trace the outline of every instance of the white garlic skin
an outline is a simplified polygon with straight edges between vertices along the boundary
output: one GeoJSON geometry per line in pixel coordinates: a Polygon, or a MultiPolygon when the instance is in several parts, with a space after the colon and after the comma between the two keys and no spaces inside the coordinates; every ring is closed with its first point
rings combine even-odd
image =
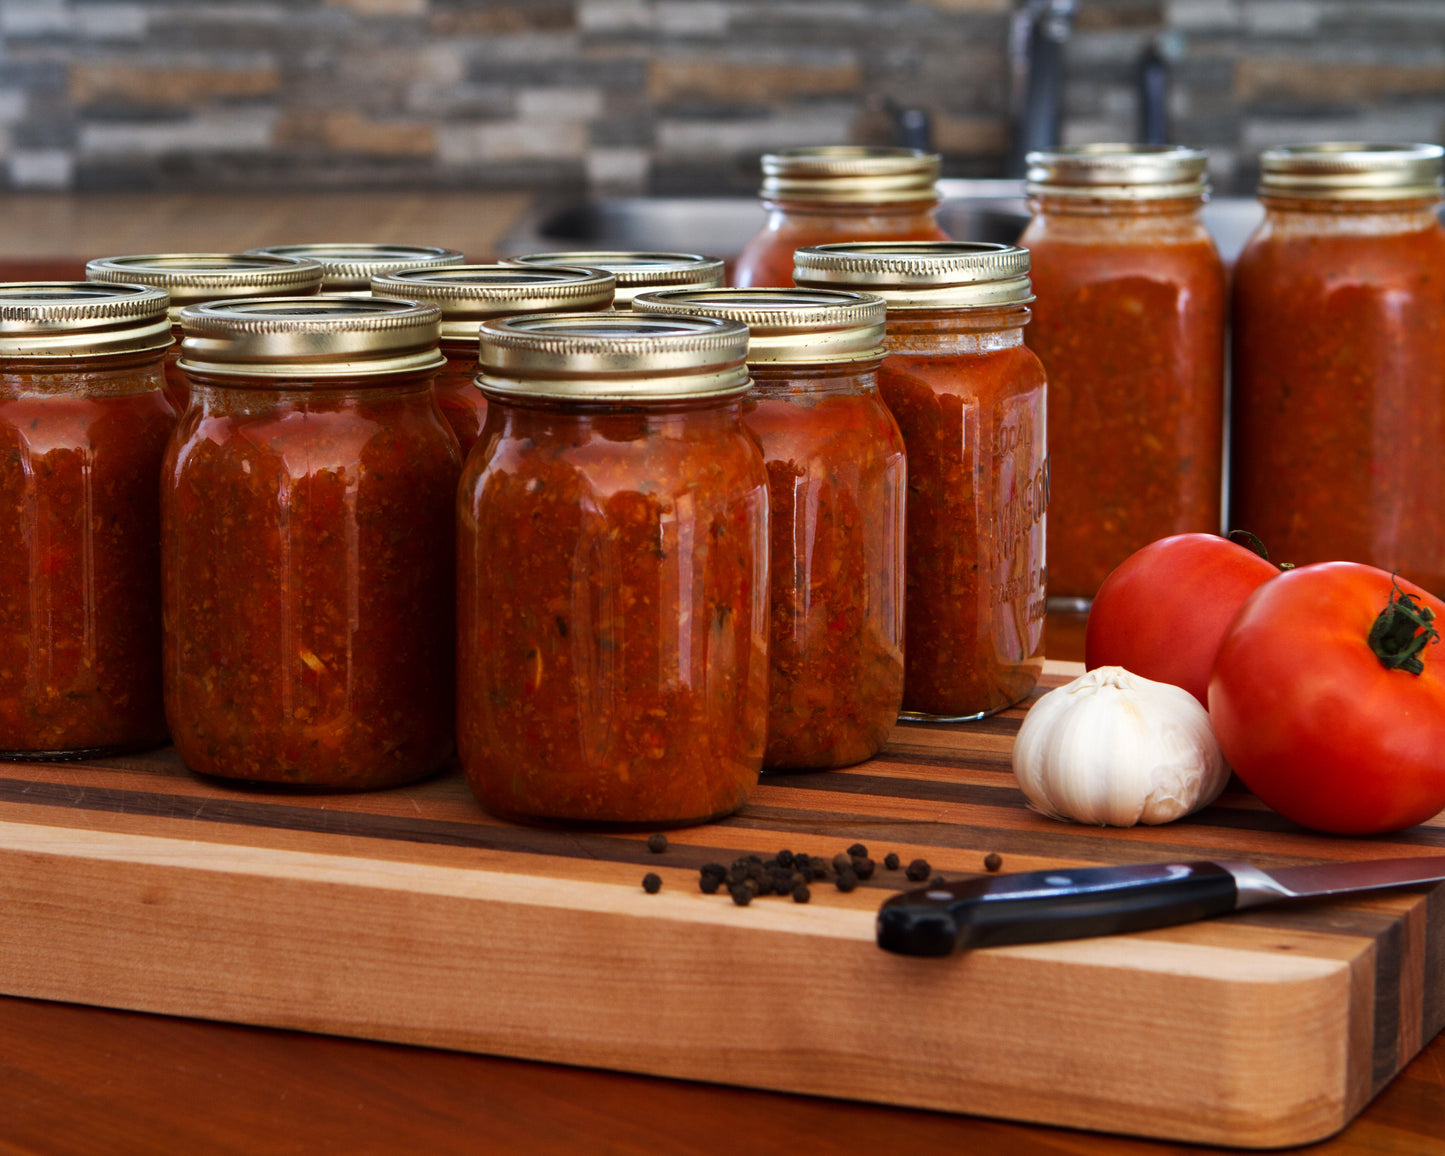
{"type": "Polygon", "coordinates": [[[1099,667],[1041,697],[1028,711],[1013,745],[1012,761],[1015,776],[1032,806],[1049,817],[1096,825],[1125,826],[1167,823],[1208,805],[1225,789],[1230,773],[1211,728],[1207,713],[1189,691],[1130,673],[1120,666],[1099,667]]]}

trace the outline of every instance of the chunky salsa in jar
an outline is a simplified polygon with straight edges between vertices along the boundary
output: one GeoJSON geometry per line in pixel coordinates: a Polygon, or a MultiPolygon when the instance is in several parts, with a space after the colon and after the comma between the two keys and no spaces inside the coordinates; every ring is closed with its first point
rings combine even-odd
{"type": "Polygon", "coordinates": [[[437,246],[396,245],[368,242],[351,243],[312,243],[269,246],[248,250],[249,254],[265,254],[298,258],[319,263],[323,270],[322,295],[368,295],[373,277],[398,270],[432,268],[461,265],[466,257],[459,251],[437,246]]]}
{"type": "Polygon", "coordinates": [[[213,303],[182,310],[185,340],[180,366],[192,383],[192,401],[167,452],[161,479],[166,709],[175,745],[188,768],[208,774],[245,780],[335,788],[373,788],[413,780],[438,769],[453,748],[454,504],[460,461],[457,445],[436,404],[430,380],[442,361],[437,345],[440,314],[434,306],[369,298],[275,298],[213,303]]]}
{"type": "Polygon", "coordinates": [[[1434,145],[1336,144],[1277,149],[1263,154],[1260,193],[1267,215],[1237,261],[1234,288],[1231,522],[1260,536],[1273,556],[1299,564],[1343,558],[1398,572],[1436,593],[1445,593],[1445,232],[1440,223],[1442,149],[1434,145]]]}
{"type": "Polygon", "coordinates": [[[906,562],[904,718],[968,720],[994,713],[1026,697],[1042,671],[1045,589],[1045,512],[1049,498],[1045,381],[1038,359],[1023,344],[1022,331],[1030,316],[1029,254],[1020,248],[982,243],[833,244],[798,251],[795,277],[800,285],[841,287],[877,293],[887,302],[886,356],[878,375],[879,389],[902,432],[907,453],[906,562]]]}
{"type": "Polygon", "coordinates": [[[532,267],[561,266],[586,267],[607,271],[617,279],[613,307],[619,310],[631,309],[634,298],[641,294],[671,289],[720,287],[724,284],[725,262],[719,258],[687,253],[635,251],[576,251],[527,254],[508,258],[507,263],[532,267]]]}
{"type": "Polygon", "coordinates": [[[160,671],[159,475],[161,459],[176,417],[162,394],[162,358],[171,342],[164,291],[133,285],[41,282],[0,284],[0,583],[0,758],[77,758],[145,749],[166,741],[160,671]]]}
{"type": "Polygon", "coordinates": [[[1026,339],[1048,373],[1053,502],[1048,525],[1050,594],[1088,600],[1122,559],[1152,540],[1184,532],[1219,532],[1221,524],[1226,279],[1223,264],[1199,214],[1207,192],[1204,152],[1170,146],[1095,145],[1030,154],[1030,192],[1035,214],[1018,243],[1030,251],[1037,302],[1026,339]]]}
{"type": "Polygon", "coordinates": [[[475,383],[477,372],[478,329],[483,320],[521,314],[605,310],[613,304],[614,289],[613,275],[599,269],[570,267],[527,270],[509,265],[456,265],[447,267],[400,270],[375,276],[372,282],[372,296],[415,300],[436,305],[442,311],[441,348],[447,362],[436,376],[434,388],[440,408],[459,441],[463,462],[477,439],[485,421],[486,399],[475,383]]]}
{"type": "Polygon", "coordinates": [[[824,290],[755,288],[669,291],[636,298],[634,311],[673,311],[742,321],[750,330],[748,362],[754,385],[743,406],[743,419],[762,449],[769,477],[771,600],[769,715],[765,767],[779,769],[831,768],[860,763],[880,750],[897,718],[903,694],[904,443],[897,424],[879,397],[876,378],[883,357],[884,301],[873,295],[824,290]]]}
{"type": "Polygon", "coordinates": [[[323,270],[318,263],[300,258],[252,254],[188,253],[136,255],[93,259],[86,266],[87,277],[94,281],[142,284],[166,290],[170,297],[169,313],[175,342],[166,353],[164,394],[178,415],[183,413],[188,402],[189,386],[184,374],[176,366],[181,350],[180,310],[186,306],[216,300],[243,297],[307,295],[320,291],[323,270]]]}
{"type": "Polygon", "coordinates": [[[470,787],[486,809],[505,818],[536,822],[674,825],[707,821],[741,807],[761,770],[767,720],[768,477],[756,444],[740,423],[748,330],[734,322],[671,315],[577,314],[513,318],[482,324],[480,384],[489,396],[488,422],[461,479],[458,530],[458,747],[470,787]]]}
{"type": "Polygon", "coordinates": [[[767,215],[765,224],[739,255],[732,278],[736,286],[792,286],[793,254],[798,248],[848,241],[949,240],[934,218],[940,201],[935,189],[940,167],[939,155],[911,149],[838,145],[787,149],[762,156],[763,184],[759,195],[767,215]]]}

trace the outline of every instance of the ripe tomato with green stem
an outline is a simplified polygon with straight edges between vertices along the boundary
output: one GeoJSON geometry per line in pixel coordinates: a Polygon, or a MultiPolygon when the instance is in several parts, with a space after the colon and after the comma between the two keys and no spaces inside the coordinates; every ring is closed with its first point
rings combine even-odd
{"type": "Polygon", "coordinates": [[[1187,533],[1156,540],[1133,553],[1106,577],[1093,602],[1086,625],[1085,667],[1118,666],[1143,677],[1180,686],[1206,705],[1209,674],[1214,657],[1228,624],[1249,594],[1281,571],[1262,554],[1262,547],[1251,548],[1211,533],[1187,533]]]}
{"type": "Polygon", "coordinates": [[[1435,623],[1445,617],[1445,603],[1416,585],[1376,568],[1347,561],[1308,565],[1281,574],[1252,593],[1228,628],[1214,661],[1207,694],[1211,721],[1224,755],[1243,782],[1270,807],[1304,827],[1323,832],[1362,835],[1396,831],[1423,822],[1445,808],[1445,655],[1435,623]]]}

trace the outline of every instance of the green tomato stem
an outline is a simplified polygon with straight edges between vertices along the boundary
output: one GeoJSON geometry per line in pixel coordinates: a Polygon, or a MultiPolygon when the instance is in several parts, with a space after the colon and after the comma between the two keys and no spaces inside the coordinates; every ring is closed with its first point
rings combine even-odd
{"type": "Polygon", "coordinates": [[[1368,637],[1368,644],[1383,666],[1389,669],[1399,669],[1418,676],[1425,670],[1421,653],[1426,645],[1439,641],[1439,632],[1432,624],[1435,617],[1433,610],[1419,603],[1413,595],[1401,591],[1392,576],[1392,590],[1389,602],[1376,618],[1368,637]]]}

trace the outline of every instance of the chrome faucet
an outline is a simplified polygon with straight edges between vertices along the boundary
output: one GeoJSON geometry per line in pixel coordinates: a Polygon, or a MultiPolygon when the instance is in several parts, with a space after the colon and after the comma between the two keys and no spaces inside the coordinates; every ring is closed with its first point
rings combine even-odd
{"type": "Polygon", "coordinates": [[[1070,35],[1078,0],[1017,0],[1010,19],[1009,38],[1011,139],[1008,176],[1023,177],[1026,171],[1026,156],[1030,151],[1059,145],[1064,77],[1064,46],[1070,35]]]}

